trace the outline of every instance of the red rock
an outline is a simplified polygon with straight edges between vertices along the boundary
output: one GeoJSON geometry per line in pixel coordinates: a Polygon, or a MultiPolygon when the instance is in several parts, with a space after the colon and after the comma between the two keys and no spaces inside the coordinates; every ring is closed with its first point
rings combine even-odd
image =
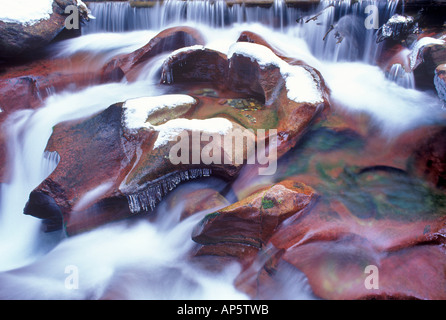
{"type": "Polygon", "coordinates": [[[395,64],[399,64],[403,67],[406,72],[411,72],[410,64],[409,59],[410,50],[407,48],[399,44],[395,44],[395,45],[389,48],[384,47],[383,51],[378,59],[377,63],[383,70],[388,71],[390,70],[391,66],[395,64]]]}
{"type": "Polygon", "coordinates": [[[120,76],[112,72],[108,73],[101,73],[100,70],[90,70],[86,72],[82,68],[78,61],[63,58],[57,59],[42,58],[42,59],[21,65],[8,67],[5,72],[0,75],[0,106],[4,111],[6,115],[18,110],[41,107],[43,101],[49,94],[53,94],[68,89],[81,89],[94,84],[116,81],[120,79],[120,76]]]}
{"type": "MultiPolygon", "coordinates": [[[[328,90],[321,75],[318,71],[302,62],[281,56],[277,56],[288,63],[299,65],[306,69],[314,78],[320,88],[324,101],[319,103],[298,103],[288,98],[284,80],[279,68],[273,65],[261,67],[249,57],[239,54],[234,54],[227,63],[223,55],[208,49],[183,50],[174,56],[167,59],[163,65],[162,82],[170,84],[178,82],[203,81],[220,84],[225,83],[228,90],[245,94],[263,102],[267,108],[274,110],[277,115],[278,123],[273,128],[278,130],[278,158],[295,145],[298,140],[311,123],[328,104],[328,90]]],[[[272,48],[266,41],[254,33],[244,32],[240,37],[241,41],[255,42],[268,48],[272,48]]],[[[262,128],[272,128],[267,126],[262,128]]],[[[272,49],[273,53],[277,51],[272,49]]]]}
{"type": "Polygon", "coordinates": [[[192,239],[196,242],[202,244],[206,248],[201,250],[200,255],[204,252],[213,252],[213,254],[225,255],[229,252],[236,252],[240,254],[239,258],[243,258],[243,246],[260,249],[266,244],[275,231],[283,221],[293,215],[298,216],[315,201],[316,197],[314,190],[305,185],[290,181],[284,181],[256,193],[230,206],[224,208],[218,211],[207,215],[199,224],[193,232],[192,239]],[[232,244],[236,245],[232,248],[232,244]]]}
{"type": "Polygon", "coordinates": [[[103,68],[103,73],[108,74],[120,74],[124,75],[128,78],[132,79],[133,73],[138,71],[137,69],[141,63],[161,53],[175,50],[184,47],[195,45],[203,45],[204,41],[202,36],[197,29],[189,27],[173,27],[162,31],[148,42],[145,46],[129,54],[123,55],[113,59],[106,64],[103,68]]]}
{"type": "Polygon", "coordinates": [[[204,211],[208,211],[212,209],[229,206],[229,202],[217,191],[213,189],[209,188],[195,190],[177,190],[168,204],[169,208],[180,207],[181,211],[180,220],[183,220],[191,216],[196,213],[204,211]]]}
{"type": "Polygon", "coordinates": [[[304,272],[316,296],[326,299],[405,298],[432,299],[444,298],[446,294],[445,287],[446,279],[442,270],[446,256],[442,248],[445,242],[445,230],[446,217],[433,214],[430,218],[419,215],[416,220],[403,220],[394,215],[386,218],[361,217],[350,212],[343,202],[331,199],[328,206],[321,201],[308,214],[298,217],[278,230],[272,237],[270,242],[274,247],[285,251],[282,259],[304,272]],[[367,275],[364,268],[369,265],[377,266],[379,271],[379,290],[367,289],[364,284],[367,275]]]}
{"type": "Polygon", "coordinates": [[[293,62],[291,61],[297,62],[301,64],[303,64],[303,62],[299,60],[291,59],[287,57],[281,52],[269,44],[264,38],[257,34],[253,32],[249,31],[243,31],[240,35],[237,41],[238,42],[247,42],[262,45],[268,48],[272,51],[279,57],[284,60],[288,62],[293,62]]]}
{"type": "MultiPolygon", "coordinates": [[[[329,105],[326,99],[323,103],[314,104],[312,103],[298,103],[288,98],[284,81],[277,67],[271,66],[261,68],[255,61],[253,62],[250,58],[239,55],[235,55],[230,59],[231,67],[229,70],[230,88],[234,90],[250,94],[257,97],[263,97],[266,106],[276,110],[278,119],[277,132],[278,130],[278,146],[277,153],[279,158],[296,144],[298,140],[323,109],[329,105]]],[[[319,82],[324,89],[323,82],[319,82]]]]}
{"type": "MultiPolygon", "coordinates": [[[[66,90],[82,89],[91,85],[103,82],[109,82],[118,80],[119,76],[111,72],[110,74],[100,73],[94,70],[87,72],[82,71],[77,65],[68,59],[43,59],[32,62],[8,68],[5,72],[0,75],[0,107],[2,111],[0,114],[0,126],[10,114],[16,111],[26,109],[36,109],[42,106],[44,99],[50,95],[66,90]]],[[[4,171],[5,163],[4,152],[0,158],[0,173],[4,171]]],[[[0,139],[0,149],[6,150],[3,139],[0,139]]],[[[1,180],[4,175],[0,175],[0,182],[1,180]]]]}
{"type": "MultiPolygon", "coordinates": [[[[118,104],[97,115],[90,118],[58,125],[48,144],[48,151],[57,151],[61,157],[61,161],[55,171],[34,192],[24,212],[29,214],[54,218],[52,223],[57,225],[62,213],[64,226],[69,234],[80,232],[112,220],[129,217],[129,209],[126,205],[127,200],[135,211],[147,211],[149,204],[161,201],[158,196],[160,188],[165,189],[166,179],[183,180],[180,176],[183,171],[207,168],[212,170],[212,174],[228,179],[234,179],[244,164],[212,164],[208,166],[199,165],[174,165],[169,160],[169,151],[175,142],[171,142],[155,150],[153,146],[157,134],[151,130],[138,130],[137,135],[121,127],[122,105],[118,104]],[[96,192],[98,187],[103,192],[90,204],[86,206],[78,205],[88,192],[96,192]],[[139,199],[143,199],[145,208],[141,208],[139,199]],[[102,156],[96,156],[98,149],[102,156]]],[[[243,56],[236,55],[231,58],[230,66],[226,72],[228,62],[223,55],[211,50],[189,50],[185,49],[172,56],[166,64],[174,74],[174,78],[184,81],[203,79],[207,82],[226,80],[228,92],[244,92],[265,97],[267,106],[259,106],[258,114],[273,128],[279,128],[279,157],[291,148],[317,115],[327,100],[317,105],[310,103],[297,103],[288,99],[284,82],[277,67],[260,68],[258,64],[243,56]],[[278,119],[276,126],[274,122],[276,118],[275,113],[278,119]]],[[[118,63],[120,69],[127,77],[133,71],[135,66],[161,52],[201,41],[195,31],[190,28],[172,28],[162,32],[144,47],[134,53],[114,60],[106,66],[118,63]]],[[[204,96],[202,100],[205,104],[201,104],[180,114],[152,114],[150,123],[180,117],[206,119],[220,114],[232,121],[234,128],[244,129],[251,128],[243,111],[226,104],[222,105],[218,103],[218,97],[212,99],[204,96]],[[244,123],[243,127],[237,123],[244,123]]],[[[118,69],[105,67],[102,71],[112,75],[118,69]]],[[[317,80],[318,76],[310,66],[304,66],[317,80]]],[[[273,226],[278,223],[272,218],[267,222],[273,226]]],[[[321,90],[325,90],[323,83],[319,82],[321,90]]],[[[243,156],[247,157],[245,144],[243,156]]],[[[201,140],[201,148],[207,143],[201,140]]],[[[262,128],[262,122],[255,125],[262,128]]]]}
{"type": "Polygon", "coordinates": [[[377,254],[365,243],[362,247],[357,243],[360,239],[344,237],[334,241],[326,242],[320,241],[294,247],[285,253],[283,259],[289,262],[305,273],[314,292],[318,296],[325,299],[345,300],[358,299],[423,299],[444,300],[446,295],[445,289],[446,283],[444,275],[445,254],[439,246],[419,245],[395,252],[390,252],[386,254],[377,254]],[[378,267],[378,289],[367,289],[365,283],[370,273],[365,273],[365,267],[371,265],[378,267]]]}
{"type": "Polygon", "coordinates": [[[419,144],[419,148],[414,152],[414,166],[418,175],[426,179],[436,186],[442,188],[446,188],[446,145],[444,142],[446,138],[446,128],[438,131],[430,137],[427,138],[419,144]]]}
{"type": "Polygon", "coordinates": [[[5,115],[17,110],[24,109],[32,108],[38,105],[38,90],[36,85],[36,81],[33,77],[24,76],[22,77],[5,79],[0,81],[0,105],[5,115]]]}
{"type": "MultiPolygon", "coordinates": [[[[111,221],[131,217],[137,213],[149,211],[179,183],[210,174],[227,179],[233,179],[244,164],[235,163],[224,164],[217,163],[205,164],[201,161],[197,164],[172,163],[169,159],[169,153],[173,145],[177,143],[176,139],[170,140],[164,145],[153,148],[158,132],[144,128],[133,131],[123,126],[123,112],[122,103],[118,103],[98,114],[86,119],[67,122],[56,125],[47,146],[47,151],[56,151],[62,158],[54,172],[33,191],[25,208],[24,213],[45,219],[51,230],[62,227],[61,222],[69,235],[88,230],[111,221]]],[[[181,116],[188,115],[193,108],[192,104],[176,107],[167,110],[173,119],[180,115],[171,112],[181,111],[181,116]]],[[[232,123],[234,129],[242,129],[238,124],[232,123]]],[[[202,149],[208,142],[200,141],[202,149]]],[[[187,131],[190,140],[191,132],[187,131]]]]}
{"type": "Polygon", "coordinates": [[[176,83],[191,82],[206,82],[224,86],[227,80],[228,64],[226,56],[220,52],[204,48],[200,48],[198,49],[192,49],[184,51],[181,51],[165,60],[162,67],[161,83],[165,83],[170,84],[174,82],[176,83]]]}

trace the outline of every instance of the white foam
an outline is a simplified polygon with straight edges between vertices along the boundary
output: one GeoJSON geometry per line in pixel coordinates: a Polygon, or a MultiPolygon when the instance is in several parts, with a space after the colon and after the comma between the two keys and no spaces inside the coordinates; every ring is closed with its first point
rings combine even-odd
{"type": "Polygon", "coordinates": [[[384,73],[378,67],[359,63],[339,63],[325,64],[322,73],[331,91],[331,98],[333,102],[353,112],[369,114],[373,123],[380,128],[383,135],[390,138],[395,137],[407,130],[413,129],[418,126],[432,123],[438,120],[441,106],[437,97],[428,93],[402,87],[385,77],[384,73]]]}

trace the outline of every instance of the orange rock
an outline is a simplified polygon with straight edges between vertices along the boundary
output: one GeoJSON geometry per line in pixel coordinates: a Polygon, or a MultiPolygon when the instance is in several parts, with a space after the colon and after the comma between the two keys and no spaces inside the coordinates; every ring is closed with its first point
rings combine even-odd
{"type": "Polygon", "coordinates": [[[248,246],[260,249],[266,244],[275,231],[284,220],[292,216],[297,216],[303,213],[306,208],[313,204],[317,196],[313,189],[305,185],[291,181],[284,181],[256,193],[234,204],[213,213],[207,215],[194,230],[192,238],[198,243],[205,245],[213,245],[227,243],[229,247],[233,244],[248,246]]]}

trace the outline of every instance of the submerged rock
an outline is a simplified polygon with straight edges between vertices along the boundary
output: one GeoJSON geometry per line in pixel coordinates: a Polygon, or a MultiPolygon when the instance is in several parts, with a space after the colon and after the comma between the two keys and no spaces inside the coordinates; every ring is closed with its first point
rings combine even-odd
{"type": "Polygon", "coordinates": [[[185,219],[197,213],[204,211],[208,211],[217,208],[222,208],[226,207],[230,204],[227,199],[216,190],[208,187],[204,188],[203,187],[191,189],[187,185],[183,188],[179,187],[179,190],[172,194],[172,197],[167,198],[167,208],[170,210],[175,210],[175,208],[180,208],[181,212],[180,216],[180,220],[185,219]]]}

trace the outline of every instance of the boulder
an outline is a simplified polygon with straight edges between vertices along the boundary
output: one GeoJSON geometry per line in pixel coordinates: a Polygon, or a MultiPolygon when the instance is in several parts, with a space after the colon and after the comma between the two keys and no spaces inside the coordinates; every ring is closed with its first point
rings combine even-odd
{"type": "Polygon", "coordinates": [[[80,16],[84,19],[89,19],[89,13],[88,9],[82,1],[72,0],[56,0],[51,3],[50,1],[40,1],[42,8],[36,9],[34,4],[30,2],[30,9],[26,8],[15,9],[20,11],[19,19],[12,19],[9,17],[0,18],[0,58],[14,58],[20,55],[30,55],[34,54],[36,49],[40,49],[49,43],[65,28],[65,20],[68,16],[65,12],[65,8],[70,5],[74,5],[80,8],[80,16]],[[35,11],[42,13],[39,17],[34,16],[33,7],[35,11]],[[29,11],[29,16],[28,18],[23,15],[29,11]]]}
{"type": "Polygon", "coordinates": [[[176,50],[185,47],[204,44],[204,39],[198,30],[190,27],[173,27],[162,31],[148,42],[145,46],[129,54],[122,55],[111,60],[103,68],[103,74],[113,73],[125,75],[131,81],[133,74],[138,71],[137,68],[141,66],[141,63],[148,60],[161,53],[176,50]]]}
{"type": "MultiPolygon", "coordinates": [[[[58,93],[65,90],[77,90],[88,87],[89,85],[115,81],[123,77],[112,73],[108,74],[98,72],[101,70],[92,70],[85,72],[69,59],[59,58],[61,59],[42,59],[28,63],[9,67],[5,72],[0,75],[0,127],[12,112],[27,109],[36,109],[42,106],[46,97],[52,94],[58,93]]],[[[5,170],[5,151],[0,158],[0,173],[5,170]]],[[[0,140],[0,149],[6,150],[5,141],[2,137],[0,140]]],[[[0,182],[5,180],[5,176],[1,173],[0,182]]]]}
{"type": "MultiPolygon", "coordinates": [[[[277,157],[281,156],[293,146],[324,107],[328,105],[328,92],[319,73],[309,66],[301,62],[287,62],[263,45],[243,42],[237,43],[229,59],[223,54],[200,47],[186,47],[173,52],[166,60],[162,69],[163,80],[173,86],[178,83],[188,83],[191,92],[202,92],[195,98],[183,95],[139,98],[116,104],[90,118],[56,125],[46,150],[58,152],[61,160],[55,171],[37,188],[25,209],[25,213],[33,215],[35,210],[53,212],[52,226],[62,219],[67,234],[74,234],[114,220],[129,217],[137,213],[150,211],[172,190],[179,184],[188,180],[213,174],[226,180],[233,180],[254,155],[252,146],[257,146],[257,158],[262,145],[269,151],[268,164],[274,164],[277,159],[273,149],[277,148],[277,157]],[[184,138],[200,150],[212,144],[210,159],[197,159],[188,150],[184,155],[182,147],[178,148],[178,139],[184,138]],[[52,198],[57,206],[38,209],[37,193],[52,198]],[[216,135],[211,144],[201,139],[197,145],[192,141],[197,132],[216,135]],[[260,135],[255,129],[276,129],[277,136],[260,135]],[[207,94],[214,89],[201,89],[204,83],[211,86],[217,85],[219,92],[207,94]],[[228,136],[236,138],[229,149],[224,144],[228,136]],[[244,98],[232,99],[219,99],[222,91],[227,98],[233,95],[244,98]],[[264,56],[251,56],[252,51],[259,50],[264,56]],[[176,99],[185,99],[189,102],[178,104],[176,99]],[[187,132],[187,136],[182,136],[181,132],[187,132]]],[[[114,60],[126,77],[142,62],[165,50],[201,41],[191,28],[172,28],[162,32],[143,48],[131,54],[114,60]]],[[[103,70],[113,75],[115,69],[110,62],[103,70]]],[[[273,165],[265,169],[276,170],[273,165]]]]}
{"type": "Polygon", "coordinates": [[[16,110],[33,108],[37,106],[39,98],[38,95],[39,91],[38,91],[35,78],[31,76],[23,76],[21,77],[9,78],[0,80],[0,107],[2,108],[2,112],[4,116],[11,113],[16,110]]]}
{"type": "MultiPolygon", "coordinates": [[[[225,134],[242,133],[242,126],[223,118],[216,118],[204,120],[190,120],[195,104],[199,102],[190,96],[180,95],[169,95],[157,97],[140,98],[113,105],[104,111],[86,119],[62,123],[56,126],[47,146],[47,151],[56,151],[60,156],[61,160],[55,171],[34,190],[24,210],[25,214],[41,217],[40,212],[44,212],[47,225],[53,226],[62,221],[67,233],[72,234],[87,230],[108,222],[133,216],[138,213],[152,211],[160,200],[182,182],[212,175],[220,176],[225,179],[233,179],[243,165],[234,160],[237,153],[226,154],[227,150],[223,150],[223,138],[225,134]],[[193,132],[212,134],[216,140],[219,136],[221,141],[214,140],[213,147],[221,149],[222,161],[209,164],[204,163],[201,158],[199,162],[192,161],[193,153],[187,154],[183,162],[177,163],[172,160],[172,149],[185,139],[188,148],[193,132]]],[[[209,143],[204,140],[199,140],[200,150],[209,143]]],[[[244,150],[245,161],[249,153],[244,150]]],[[[59,223],[58,228],[63,226],[59,223]]]]}
{"type": "Polygon", "coordinates": [[[284,220],[292,216],[297,217],[314,204],[317,197],[316,192],[311,188],[303,184],[292,181],[283,181],[261,190],[234,204],[212,213],[206,215],[193,231],[192,239],[202,245],[197,255],[209,254],[216,255],[235,255],[243,261],[246,250],[255,254],[265,246],[271,237],[284,220]]]}
{"type": "Polygon", "coordinates": [[[376,42],[381,42],[389,39],[400,42],[405,40],[409,35],[416,34],[421,32],[421,30],[418,26],[418,24],[412,16],[406,16],[395,14],[384,24],[378,29],[376,42]]]}
{"type": "Polygon", "coordinates": [[[446,41],[432,37],[427,36],[419,39],[413,44],[409,56],[410,66],[414,73],[417,88],[424,89],[424,90],[429,89],[435,90],[434,84],[435,70],[440,65],[446,63],[446,41]]]}
{"type": "MultiPolygon", "coordinates": [[[[241,42],[237,42],[232,46],[227,59],[220,53],[199,46],[179,50],[168,57],[162,68],[162,83],[172,84],[196,81],[205,81],[220,85],[231,91],[242,93],[264,103],[266,109],[274,113],[268,122],[276,118],[277,122],[265,126],[266,120],[258,123],[264,124],[260,128],[277,128],[278,152],[279,157],[288,151],[296,142],[310,124],[324,108],[328,106],[328,96],[329,92],[320,73],[315,69],[301,61],[280,56],[259,36],[252,33],[244,32],[240,37],[241,42]]],[[[252,112],[251,117],[261,116],[261,112],[252,112]]]]}

